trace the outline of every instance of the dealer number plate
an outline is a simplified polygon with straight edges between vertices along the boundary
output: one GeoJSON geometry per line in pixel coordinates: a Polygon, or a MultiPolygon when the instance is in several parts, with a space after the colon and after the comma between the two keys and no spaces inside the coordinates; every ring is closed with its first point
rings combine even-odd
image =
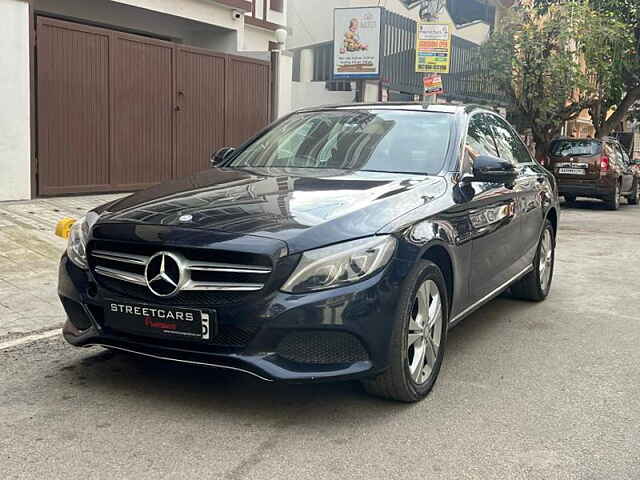
{"type": "Polygon", "coordinates": [[[132,304],[109,300],[105,304],[105,325],[115,330],[150,336],[188,340],[209,340],[215,335],[216,325],[215,312],[151,305],[132,304]]]}

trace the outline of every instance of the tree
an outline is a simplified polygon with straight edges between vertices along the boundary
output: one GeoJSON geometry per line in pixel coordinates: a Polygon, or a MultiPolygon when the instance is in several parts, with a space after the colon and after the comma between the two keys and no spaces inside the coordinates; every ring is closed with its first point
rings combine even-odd
{"type": "MultiPolygon", "coordinates": [[[[597,71],[595,79],[598,89],[598,96],[590,107],[589,112],[598,137],[608,136],[622,120],[629,114],[634,115],[637,110],[635,106],[636,102],[640,101],[640,2],[636,0],[588,0],[588,4],[592,9],[601,14],[600,18],[607,22],[619,22],[625,26],[625,38],[616,38],[617,42],[608,60],[611,64],[611,70],[602,75],[597,71]]],[[[564,0],[536,0],[536,5],[543,10],[554,4],[561,4],[564,0]]],[[[603,40],[611,40],[603,36],[603,40]]]]}
{"type": "Polygon", "coordinates": [[[611,76],[600,79],[598,99],[589,110],[598,137],[609,135],[624,118],[635,109],[634,105],[640,100],[640,3],[636,0],[590,0],[591,7],[608,20],[621,23],[625,26],[627,37],[618,44],[611,61],[612,65],[611,76]]]}
{"type": "Polygon", "coordinates": [[[609,59],[615,56],[614,50],[625,35],[624,25],[608,18],[578,0],[545,6],[526,6],[515,8],[503,18],[501,23],[481,50],[492,67],[489,74],[492,81],[507,94],[520,115],[531,129],[536,143],[536,155],[539,159],[545,154],[552,139],[559,135],[565,122],[577,117],[581,111],[592,106],[599,96],[598,80],[613,77],[613,67],[609,59]]]}

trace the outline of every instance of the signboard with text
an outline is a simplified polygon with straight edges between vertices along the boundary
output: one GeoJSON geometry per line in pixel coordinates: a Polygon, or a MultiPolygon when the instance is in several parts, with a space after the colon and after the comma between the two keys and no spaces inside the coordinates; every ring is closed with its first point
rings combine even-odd
{"type": "Polygon", "coordinates": [[[416,45],[416,73],[449,73],[450,67],[452,25],[448,23],[430,22],[418,22],[417,26],[416,45]]]}
{"type": "Polygon", "coordinates": [[[381,7],[366,7],[364,8],[338,8],[334,10],[334,70],[333,75],[335,79],[376,79],[380,77],[381,22],[381,7]]]}
{"type": "Polygon", "coordinates": [[[435,75],[425,76],[423,80],[424,88],[424,95],[436,95],[444,93],[443,86],[442,77],[438,74],[433,74],[435,75]]]}

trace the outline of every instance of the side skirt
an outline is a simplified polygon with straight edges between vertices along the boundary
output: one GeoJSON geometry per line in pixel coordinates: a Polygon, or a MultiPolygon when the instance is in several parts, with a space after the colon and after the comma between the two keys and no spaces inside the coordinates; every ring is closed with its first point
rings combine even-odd
{"type": "Polygon", "coordinates": [[[533,270],[533,265],[529,265],[529,266],[512,278],[498,287],[482,298],[461,312],[449,321],[449,328],[451,328],[473,312],[499,295],[511,285],[533,270]]]}

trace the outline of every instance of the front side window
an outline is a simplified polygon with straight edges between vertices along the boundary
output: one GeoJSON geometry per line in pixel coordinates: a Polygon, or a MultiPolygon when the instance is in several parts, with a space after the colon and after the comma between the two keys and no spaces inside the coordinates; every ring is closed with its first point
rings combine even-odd
{"type": "Polygon", "coordinates": [[[297,113],[284,120],[243,150],[234,158],[229,166],[234,167],[308,168],[317,169],[338,169],[426,174],[437,174],[444,168],[452,129],[453,115],[439,112],[372,110],[336,110],[330,111],[297,113]]]}
{"type": "Polygon", "coordinates": [[[473,161],[479,156],[490,156],[499,157],[488,114],[480,113],[472,116],[469,122],[465,147],[465,164],[469,167],[473,166],[473,161]]]}
{"type": "Polygon", "coordinates": [[[519,164],[528,163],[532,161],[530,156],[526,148],[521,140],[517,136],[510,127],[507,122],[495,115],[491,115],[491,118],[498,150],[501,158],[509,161],[514,164],[519,164]]]}

